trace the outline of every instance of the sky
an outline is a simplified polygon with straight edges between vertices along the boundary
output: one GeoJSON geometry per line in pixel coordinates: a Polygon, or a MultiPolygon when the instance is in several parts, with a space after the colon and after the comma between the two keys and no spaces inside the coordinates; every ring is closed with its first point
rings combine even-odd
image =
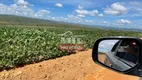
{"type": "Polygon", "coordinates": [[[83,24],[92,25],[106,26],[110,27],[127,28],[134,28],[138,29],[141,28],[142,30],[142,5],[141,7],[142,1],[140,0],[98,0],[0,0],[0,14],[4,14],[13,15],[23,16],[35,18],[45,19],[50,20],[67,22],[83,24]]]}

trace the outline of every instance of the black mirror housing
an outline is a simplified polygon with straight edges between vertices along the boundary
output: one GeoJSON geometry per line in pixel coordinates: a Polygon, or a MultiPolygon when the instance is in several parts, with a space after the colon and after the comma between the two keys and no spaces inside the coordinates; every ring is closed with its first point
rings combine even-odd
{"type": "MultiPolygon", "coordinates": [[[[93,49],[92,53],[92,57],[95,63],[100,65],[111,70],[121,73],[131,75],[137,76],[141,77],[142,75],[141,76],[141,71],[138,71],[142,69],[141,66],[142,62],[142,58],[139,57],[142,56],[141,52],[142,53],[141,47],[142,49],[142,40],[138,38],[128,37],[116,36],[114,37],[106,37],[98,39],[95,43],[93,49]],[[100,61],[98,55],[99,57],[99,52],[98,54],[99,50],[98,51],[99,47],[99,44],[103,41],[108,41],[112,42],[112,40],[116,40],[114,41],[118,40],[122,40],[121,41],[121,43],[119,45],[118,47],[122,46],[121,47],[124,46],[125,43],[124,43],[123,42],[125,41],[126,42],[132,41],[136,42],[139,48],[138,52],[138,56],[137,61],[135,64],[135,65],[123,70],[122,72],[120,67],[118,70],[118,67],[116,68],[113,67],[112,69],[112,65],[111,63],[111,67],[105,64],[100,61]],[[122,42],[123,43],[123,44],[121,45],[122,42]]],[[[113,65],[114,65],[118,64],[117,63],[122,62],[126,63],[124,59],[124,62],[123,60],[121,61],[121,58],[117,56],[116,58],[116,60],[115,62],[115,59],[113,58],[112,59],[113,65]],[[117,62],[116,63],[116,64],[114,63],[117,62]]],[[[112,58],[110,57],[109,58],[110,53],[108,56],[108,53],[106,54],[108,59],[112,58]]],[[[122,65],[118,66],[121,67],[122,67],[122,65]]],[[[117,52],[116,54],[115,53],[115,57],[117,53],[118,54],[117,52]]],[[[129,66],[131,65],[128,65],[128,62],[127,65],[129,66]]],[[[113,53],[113,57],[114,57],[114,55],[113,53]]],[[[134,42],[133,44],[135,44],[134,42]]],[[[114,51],[116,52],[118,51],[114,51]]]]}

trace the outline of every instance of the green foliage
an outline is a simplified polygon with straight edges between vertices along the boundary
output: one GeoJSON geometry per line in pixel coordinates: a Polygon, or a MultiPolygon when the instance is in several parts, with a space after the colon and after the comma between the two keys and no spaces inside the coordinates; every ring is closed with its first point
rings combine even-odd
{"type": "Polygon", "coordinates": [[[127,31],[122,31],[106,30],[94,28],[95,29],[89,28],[50,28],[35,28],[21,27],[23,28],[17,26],[13,27],[7,27],[3,26],[5,27],[0,27],[0,69],[5,69],[14,67],[26,64],[28,64],[45,60],[50,59],[56,58],[62,56],[70,54],[71,53],[60,51],[58,48],[58,47],[60,43],[60,38],[59,34],[63,34],[64,32],[69,31],[73,32],[73,35],[82,35],[85,37],[83,37],[85,49],[92,48],[93,44],[94,44],[95,40],[101,37],[108,36],[128,36],[137,37],[141,37],[142,33],[136,32],[127,31]]]}

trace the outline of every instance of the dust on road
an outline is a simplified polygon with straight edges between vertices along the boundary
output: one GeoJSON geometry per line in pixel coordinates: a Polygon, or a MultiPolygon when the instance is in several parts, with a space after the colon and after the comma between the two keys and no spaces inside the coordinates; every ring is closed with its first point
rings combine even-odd
{"type": "Polygon", "coordinates": [[[118,80],[137,80],[140,78],[131,76],[124,75],[110,71],[110,70],[103,68],[94,63],[91,56],[92,52],[91,48],[90,50],[76,53],[77,54],[74,54],[51,60],[44,61],[39,63],[28,65],[24,67],[19,68],[7,71],[4,71],[0,72],[0,80],[115,80],[113,79],[118,80]]]}

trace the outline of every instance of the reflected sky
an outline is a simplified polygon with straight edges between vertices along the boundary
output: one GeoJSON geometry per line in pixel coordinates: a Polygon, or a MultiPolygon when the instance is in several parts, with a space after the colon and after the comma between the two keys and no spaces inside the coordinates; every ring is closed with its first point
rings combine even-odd
{"type": "Polygon", "coordinates": [[[105,53],[110,52],[113,47],[119,40],[105,40],[101,42],[100,42],[98,50],[100,52],[104,52],[105,53]]]}

